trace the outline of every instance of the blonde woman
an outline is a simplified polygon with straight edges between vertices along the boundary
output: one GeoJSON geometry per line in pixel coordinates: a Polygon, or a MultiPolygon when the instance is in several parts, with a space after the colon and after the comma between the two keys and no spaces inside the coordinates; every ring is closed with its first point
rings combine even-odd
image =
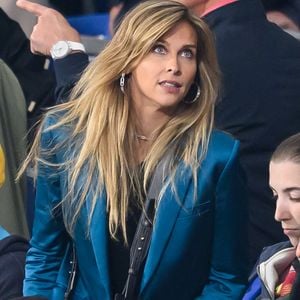
{"type": "Polygon", "coordinates": [[[37,176],[36,210],[30,249],[27,256],[24,295],[39,295],[51,299],[62,299],[69,280],[69,262],[64,256],[71,243],[75,247],[77,266],[71,299],[112,299],[116,294],[124,299],[240,299],[247,277],[245,250],[246,246],[245,229],[245,192],[238,159],[239,143],[226,134],[213,130],[213,110],[218,88],[218,70],[212,35],[205,23],[189,12],[185,6],[173,1],[147,1],[142,3],[127,16],[109,44],[86,70],[73,92],[69,102],[56,107],[47,113],[27,162],[35,165],[37,176]],[[155,214],[152,220],[153,230],[148,251],[134,286],[135,294],[130,296],[122,294],[129,269],[129,254],[139,217],[145,212],[144,205],[151,179],[160,161],[164,162],[163,175],[159,196],[155,200],[155,214]]]}

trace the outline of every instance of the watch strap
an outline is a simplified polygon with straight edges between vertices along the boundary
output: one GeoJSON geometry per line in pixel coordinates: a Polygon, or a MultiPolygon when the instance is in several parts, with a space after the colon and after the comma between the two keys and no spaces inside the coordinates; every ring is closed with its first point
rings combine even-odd
{"type": "Polygon", "coordinates": [[[85,53],[87,53],[83,44],[78,42],[69,41],[61,40],[63,41],[59,41],[53,45],[50,51],[51,56],[54,60],[58,59],[63,58],[72,53],[72,52],[79,51],[85,53]],[[61,53],[60,54],[58,50],[62,45],[62,44],[66,46],[66,50],[61,53]]]}
{"type": "Polygon", "coordinates": [[[85,53],[86,51],[86,50],[83,44],[78,42],[66,41],[68,43],[69,47],[72,51],[80,51],[85,53]]]}

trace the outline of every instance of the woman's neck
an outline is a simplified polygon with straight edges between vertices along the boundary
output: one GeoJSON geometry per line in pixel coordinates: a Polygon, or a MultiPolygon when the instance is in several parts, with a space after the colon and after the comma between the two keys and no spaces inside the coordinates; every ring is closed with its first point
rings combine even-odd
{"type": "Polygon", "coordinates": [[[137,152],[138,162],[144,161],[146,156],[159,133],[159,129],[169,121],[171,116],[161,111],[154,110],[150,108],[144,107],[141,109],[136,109],[136,133],[135,131],[136,137],[136,148],[137,152]]]}
{"type": "Polygon", "coordinates": [[[150,141],[154,140],[157,136],[161,127],[169,121],[171,116],[161,111],[155,111],[152,109],[143,108],[136,111],[136,121],[137,119],[136,128],[136,135],[138,139],[146,141],[150,141]]]}

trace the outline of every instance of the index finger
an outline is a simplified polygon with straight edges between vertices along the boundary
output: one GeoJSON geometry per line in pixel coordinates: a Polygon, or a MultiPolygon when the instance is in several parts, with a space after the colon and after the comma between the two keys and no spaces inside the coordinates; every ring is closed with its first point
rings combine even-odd
{"type": "Polygon", "coordinates": [[[37,16],[38,17],[42,15],[42,14],[49,8],[40,4],[31,2],[26,0],[18,0],[16,3],[17,6],[22,9],[26,10],[26,11],[31,13],[37,16]]]}

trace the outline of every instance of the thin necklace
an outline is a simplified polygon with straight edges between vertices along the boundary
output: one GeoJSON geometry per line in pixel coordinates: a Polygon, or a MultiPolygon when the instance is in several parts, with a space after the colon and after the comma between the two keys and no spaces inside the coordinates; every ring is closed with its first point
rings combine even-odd
{"type": "Polygon", "coordinates": [[[150,138],[143,135],[137,134],[136,132],[136,138],[140,140],[147,141],[153,140],[153,137],[150,138]]]}

